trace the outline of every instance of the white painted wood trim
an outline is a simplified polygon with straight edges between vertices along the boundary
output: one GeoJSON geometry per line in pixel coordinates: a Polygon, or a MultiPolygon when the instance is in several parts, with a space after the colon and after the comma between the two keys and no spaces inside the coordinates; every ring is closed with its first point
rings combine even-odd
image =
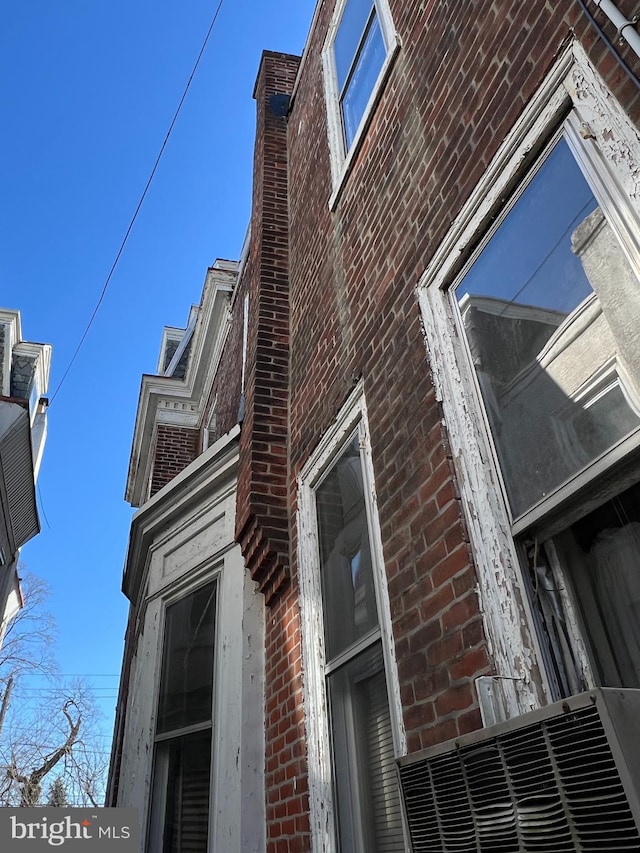
{"type": "Polygon", "coordinates": [[[305,720],[309,774],[310,828],[313,853],[334,853],[334,817],[330,753],[331,749],[328,727],[328,709],[324,675],[325,655],[320,576],[317,556],[318,544],[313,496],[299,478],[298,483],[298,556],[300,591],[301,632],[304,674],[304,694],[305,720]]]}
{"type": "Polygon", "coordinates": [[[311,837],[314,853],[335,853],[335,817],[333,801],[330,740],[326,686],[324,632],[317,524],[314,489],[337,458],[342,447],[355,430],[359,432],[375,585],[395,752],[397,756],[406,753],[406,743],[393,639],[390,609],[377,508],[366,408],[362,386],[360,382],[343,407],[334,424],[323,437],[317,449],[303,468],[298,480],[298,511],[297,515],[302,649],[303,653],[305,722],[307,735],[311,837]]]}
{"type": "Polygon", "coordinates": [[[376,594],[384,659],[394,747],[396,757],[407,753],[406,735],[404,726],[396,657],[392,628],[391,611],[383,551],[383,544],[377,505],[377,498],[366,403],[363,396],[361,406],[360,444],[364,471],[364,483],[367,496],[366,507],[370,531],[376,594]]]}
{"type": "MultiPolygon", "coordinates": [[[[501,684],[505,700],[504,717],[508,718],[535,709],[546,702],[531,677],[539,659],[533,634],[521,618],[521,608],[527,606],[520,592],[522,587],[516,550],[510,531],[509,519],[501,494],[501,487],[492,464],[490,447],[481,426],[481,419],[473,409],[475,389],[461,353],[452,311],[446,295],[436,288],[420,291],[419,298],[431,368],[437,397],[442,403],[459,485],[462,504],[474,554],[479,582],[478,590],[489,650],[498,674],[507,680],[501,684]]],[[[545,694],[550,691],[545,682],[545,694]]]]}

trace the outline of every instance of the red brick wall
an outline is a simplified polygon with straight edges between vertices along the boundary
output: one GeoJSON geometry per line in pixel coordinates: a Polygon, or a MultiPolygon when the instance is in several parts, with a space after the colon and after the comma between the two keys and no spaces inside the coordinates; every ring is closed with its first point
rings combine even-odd
{"type": "Polygon", "coordinates": [[[415,290],[418,279],[499,146],[566,42],[577,34],[617,97],[633,116],[639,116],[640,99],[586,23],[576,3],[460,2],[389,0],[402,45],[334,211],[327,205],[332,192],[321,57],[334,2],[321,3],[288,123],[288,151],[284,149],[283,123],[269,114],[267,93],[290,90],[295,60],[265,53],[256,90],[258,109],[250,283],[251,309],[246,416],[242,436],[237,530],[248,563],[270,602],[266,624],[266,768],[268,852],[285,853],[310,850],[304,735],[297,566],[296,477],[360,377],[366,393],[377,494],[405,724],[410,752],[481,726],[473,680],[492,670],[475,591],[477,580],[469,550],[446,431],[430,378],[415,290]],[[286,195],[289,201],[289,262],[287,268],[286,195]]]}
{"type": "Polygon", "coordinates": [[[265,784],[267,803],[267,853],[299,853],[310,850],[309,822],[308,781],[306,757],[299,605],[297,582],[295,578],[279,595],[267,612],[265,657],[266,661],[265,758],[265,784]]]}
{"type": "Polygon", "coordinates": [[[189,465],[197,456],[199,452],[199,430],[163,424],[159,424],[157,428],[150,496],[151,497],[189,465]]]}
{"type": "MultiPolygon", "coordinates": [[[[363,378],[368,408],[377,493],[405,723],[410,751],[480,726],[473,679],[491,669],[475,592],[476,578],[468,547],[446,433],[430,379],[415,291],[418,279],[499,146],[565,44],[577,33],[616,96],[633,117],[640,114],[638,90],[630,83],[595,36],[576,3],[519,2],[389,2],[402,45],[334,211],[327,205],[332,192],[321,57],[334,2],[321,5],[289,120],[290,252],[291,311],[290,488],[292,496],[293,555],[295,551],[295,478],[358,378],[363,378]]],[[[623,49],[630,63],[639,66],[630,51],[623,49]]]]}
{"type": "Polygon", "coordinates": [[[241,433],[236,534],[247,564],[269,603],[287,581],[289,566],[289,523],[287,503],[287,425],[289,338],[288,221],[287,198],[287,127],[285,114],[274,108],[273,96],[286,96],[292,91],[299,59],[287,55],[264,52],[256,84],[257,118],[250,248],[249,313],[245,415],[241,433]]]}
{"type": "Polygon", "coordinates": [[[251,245],[234,310],[233,324],[240,325],[245,292],[249,293],[249,311],[245,417],[241,431],[236,531],[247,564],[267,601],[265,648],[265,766],[267,825],[268,853],[298,853],[309,849],[309,830],[299,609],[297,581],[288,584],[290,556],[287,479],[289,347],[288,213],[287,204],[287,131],[285,115],[277,116],[270,104],[271,95],[291,93],[299,60],[288,55],[264,53],[256,85],[257,115],[251,245]]]}

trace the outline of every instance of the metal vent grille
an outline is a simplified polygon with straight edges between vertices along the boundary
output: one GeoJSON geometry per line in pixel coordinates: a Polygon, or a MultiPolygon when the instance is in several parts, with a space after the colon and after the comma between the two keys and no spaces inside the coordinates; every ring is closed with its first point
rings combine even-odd
{"type": "Polygon", "coordinates": [[[616,851],[640,851],[640,837],[598,708],[592,705],[522,727],[454,750],[401,765],[400,772],[406,811],[414,853],[586,853],[612,853],[616,851]]]}

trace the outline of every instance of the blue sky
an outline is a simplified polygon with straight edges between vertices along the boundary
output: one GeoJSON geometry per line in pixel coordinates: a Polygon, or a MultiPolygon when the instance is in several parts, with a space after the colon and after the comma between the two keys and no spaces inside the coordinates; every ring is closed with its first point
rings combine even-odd
{"type": "MultiPolygon", "coordinates": [[[[185,325],[191,303],[198,302],[207,266],[217,258],[238,258],[249,218],[255,114],[252,92],[262,49],[302,53],[316,0],[226,0],[150,190],[96,320],[78,358],[49,411],[49,435],[39,482],[42,533],[22,550],[27,569],[45,578],[53,590],[50,606],[60,627],[57,654],[62,673],[90,675],[106,711],[105,730],[111,729],[128,603],[119,589],[132,511],[123,498],[141,373],[155,371],[163,325],[185,325]]],[[[21,310],[24,339],[53,344],[50,396],[56,389],[88,321],[169,126],[219,0],[179,2],[164,0],[13,0],[5,7],[0,38],[0,82],[4,115],[0,144],[0,306],[21,310]]]]}

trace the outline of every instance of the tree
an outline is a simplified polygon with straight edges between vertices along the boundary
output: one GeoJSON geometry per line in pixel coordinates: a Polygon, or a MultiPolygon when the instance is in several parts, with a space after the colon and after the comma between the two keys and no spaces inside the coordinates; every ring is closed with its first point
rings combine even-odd
{"type": "Polygon", "coordinates": [[[47,800],[47,806],[54,807],[66,807],[70,804],[68,802],[66,788],[63,780],[61,776],[57,776],[48,789],[47,800]]]}
{"type": "Polygon", "coordinates": [[[41,788],[41,783],[45,776],[55,767],[65,755],[71,754],[74,744],[78,737],[82,721],[82,715],[78,710],[74,719],[71,714],[72,705],[77,707],[73,700],[69,699],[64,704],[61,710],[67,721],[69,730],[63,743],[53,751],[36,759],[36,766],[32,766],[26,771],[20,771],[16,751],[12,751],[11,760],[7,769],[7,777],[19,786],[20,798],[20,806],[27,807],[37,806],[40,802],[41,788]]]}
{"type": "Polygon", "coordinates": [[[42,804],[43,786],[54,769],[71,804],[99,806],[103,801],[107,764],[106,753],[100,748],[98,728],[99,716],[91,690],[81,681],[67,682],[59,676],[52,649],[56,623],[45,606],[49,592],[45,582],[25,572],[23,584],[25,606],[10,624],[5,636],[5,644],[0,650],[0,743],[0,806],[32,806],[42,804]],[[30,679],[32,675],[38,675],[37,688],[30,679]]]}
{"type": "Polygon", "coordinates": [[[53,771],[63,780],[70,804],[100,806],[104,799],[104,786],[108,763],[106,753],[101,747],[98,728],[99,717],[91,691],[81,682],[49,688],[46,694],[31,702],[31,707],[19,704],[8,718],[0,737],[0,806],[33,806],[42,804],[43,786],[53,771]]]}
{"type": "Polygon", "coordinates": [[[21,584],[24,601],[24,606],[9,624],[0,645],[0,681],[6,682],[11,675],[15,679],[30,672],[51,673],[55,671],[55,661],[53,651],[57,630],[54,616],[47,610],[46,605],[51,593],[46,581],[27,571],[23,571],[21,566],[21,584]]]}

